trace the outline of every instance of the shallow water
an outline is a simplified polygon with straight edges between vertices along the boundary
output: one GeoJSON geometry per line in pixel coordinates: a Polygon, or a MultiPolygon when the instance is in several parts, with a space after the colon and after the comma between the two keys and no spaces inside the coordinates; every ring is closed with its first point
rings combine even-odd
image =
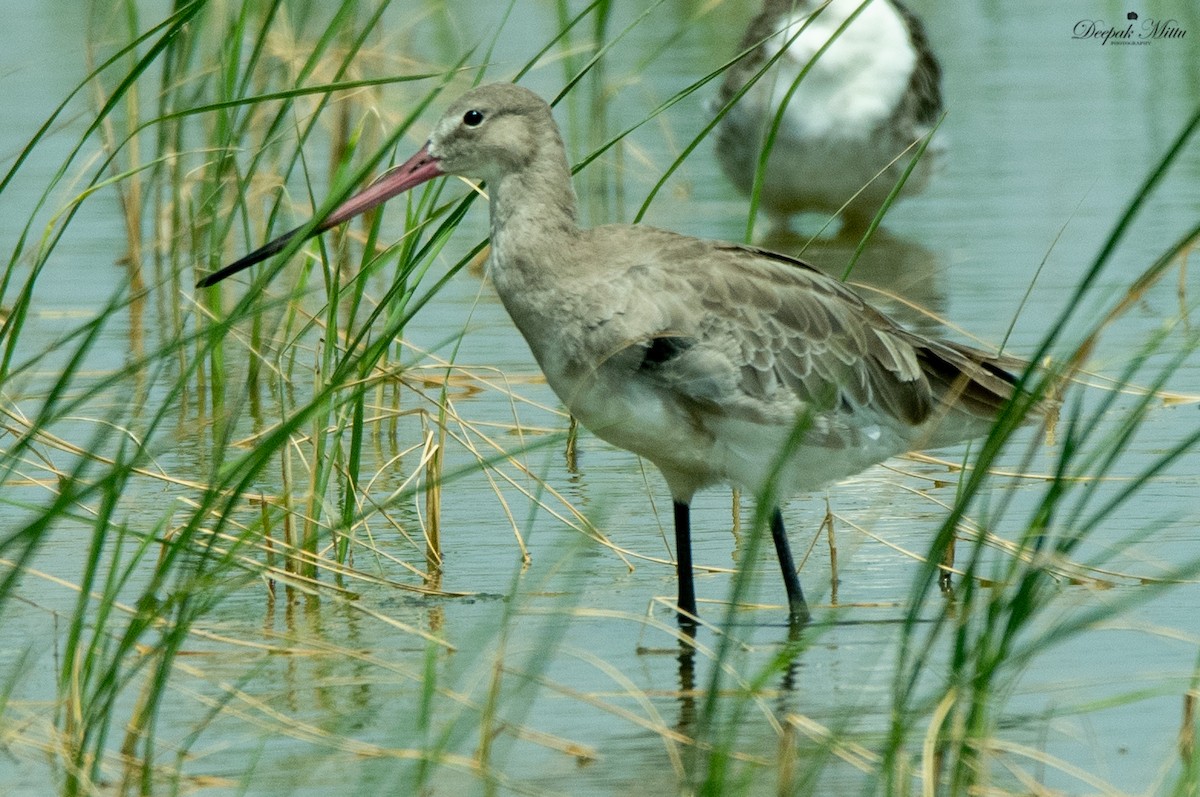
{"type": "MultiPolygon", "coordinates": [[[[577,507],[626,555],[589,540],[516,490],[474,473],[447,486],[443,508],[444,591],[470,596],[427,598],[385,584],[345,580],[356,601],[318,600],[251,580],[205,614],[180,661],[156,732],[167,761],[217,700],[229,699],[179,764],[199,794],[402,794],[416,782],[409,750],[445,749],[424,793],[656,794],[676,791],[696,752],[684,742],[697,732],[719,634],[702,628],[695,656],[680,648],[668,606],[676,586],[670,560],[670,500],[654,470],[584,434],[577,468],[568,468],[559,443],[522,455],[527,467],[563,497],[541,494],[548,508],[577,507]],[[417,723],[428,656],[440,690],[430,722],[417,723]],[[491,782],[471,767],[486,727],[491,782]],[[522,563],[513,526],[524,537],[531,559],[522,563]]],[[[1200,15],[1181,2],[1172,10],[1188,36],[1129,47],[1070,38],[1079,9],[941,0],[914,0],[944,70],[946,156],[926,192],[897,204],[854,278],[895,293],[986,342],[1028,355],[1061,310],[1139,185],[1193,112],[1200,89],[1200,15]]],[[[1112,570],[1110,590],[1062,581],[1041,625],[1109,605],[1108,619],[1042,650],[1014,676],[1003,704],[1002,739],[1060,759],[1120,791],[1153,791],[1176,761],[1183,700],[1195,677],[1200,590],[1191,582],[1160,592],[1137,584],[1197,558],[1197,465],[1193,450],[1105,519],[1074,557],[1112,570]]],[[[775,793],[780,744],[797,744],[801,765],[815,760],[817,742],[783,735],[778,724],[798,715],[869,741],[887,730],[897,658],[912,580],[954,493],[956,476],[938,465],[901,460],[867,472],[785,511],[801,571],[818,619],[800,655],[748,702],[728,692],[720,706],[755,793],[775,793]],[[827,500],[837,517],[837,581],[820,521],[827,500]]],[[[698,17],[692,2],[614,2],[608,37],[638,22],[604,59],[602,76],[559,105],[558,117],[576,159],[646,114],[731,55],[754,4],[725,0],[698,17]]],[[[519,405],[491,390],[454,397],[458,414],[515,444],[514,423],[561,431],[567,422],[485,281],[462,274],[407,329],[410,345],[449,356],[448,336],[467,326],[455,362],[510,378],[514,392],[554,411],[519,405]]],[[[31,741],[51,736],[43,709],[54,697],[64,620],[76,596],[69,587],[29,574],[2,613],[0,663],[17,676],[13,707],[0,724],[16,753],[0,762],[0,792],[49,794],[47,762],[31,741]]],[[[123,225],[113,196],[86,202],[42,277],[21,350],[32,357],[96,312],[122,284],[123,225]]],[[[46,3],[0,30],[0,77],[10,114],[0,136],[5,167],[84,71],[81,26],[46,3]]],[[[583,171],[578,180],[584,214],[593,222],[630,220],[654,181],[702,127],[714,86],[682,100],[583,171]]],[[[444,67],[496,26],[503,4],[404,1],[384,15],[375,75],[411,69],[390,55],[444,67]]],[[[1200,215],[1200,145],[1180,157],[1103,274],[1083,316],[1089,322],[1200,215]]],[[[746,229],[746,202],[722,179],[709,145],[702,143],[655,200],[644,221],[704,237],[739,239],[746,229]]],[[[698,499],[693,516],[701,614],[714,623],[724,616],[733,566],[746,561],[752,510],[743,503],[744,532],[731,536],[729,493],[714,490],[698,499]]],[[[1087,369],[1111,378],[1141,354],[1147,338],[1195,306],[1196,276],[1175,270],[1147,291],[1102,337],[1087,369]]],[[[749,607],[734,613],[732,670],[750,680],[789,642],[775,564],[759,546],[749,607]]],[[[88,113],[84,105],[0,198],[0,241],[13,241],[88,113]]],[[[560,25],[549,4],[519,1],[497,42],[488,76],[508,78],[560,25]]],[[[1136,475],[1196,427],[1194,404],[1153,410],[1115,469],[1118,478],[1136,475]]],[[[211,470],[202,418],[185,411],[157,459],[167,473],[204,483],[211,470]]],[[[385,555],[415,561],[420,550],[380,523],[369,528],[381,556],[356,552],[355,567],[394,583],[421,583],[385,555]]],[[[84,544],[68,527],[49,537],[33,567],[76,584],[84,544]]],[[[138,324],[118,315],[87,362],[97,375],[124,367],[138,324]]],[[[1042,492],[1039,479],[995,484],[1014,506],[991,531],[1010,540],[1042,492]]],[[[51,351],[3,397],[30,411],[65,355],[51,351]]],[[[155,524],[181,491],[150,480],[130,501],[131,523],[155,524]]],[[[837,793],[873,782],[850,762],[832,760],[806,793],[837,793]]],[[[1093,792],[1095,785],[1010,751],[1010,760],[1052,789],[1093,792]]],[[[15,524],[47,489],[8,481],[0,524],[15,524]]],[[[398,445],[382,436],[367,443],[365,473],[420,439],[417,424],[404,422],[398,445]]],[[[485,214],[478,205],[439,261],[447,265],[485,234],[485,214]]],[[[565,58],[532,71],[524,83],[550,96],[564,84],[565,58]]],[[[816,265],[840,272],[850,250],[826,240],[803,252],[816,265]]],[[[1200,366],[1189,355],[1168,380],[1172,392],[1200,394],[1200,366]]],[[[1158,364],[1190,345],[1180,323],[1149,360],[1158,364]]],[[[424,505],[410,500],[392,510],[395,524],[417,530],[424,505]]],[[[806,237],[769,232],[762,222],[759,241],[796,252],[806,237]]],[[[882,298],[881,305],[924,330],[940,328],[926,316],[882,298]]],[[[87,413],[95,419],[128,399],[119,393],[93,398],[87,413]]],[[[1035,445],[1030,471],[1044,472],[1057,453],[1035,445]]],[[[164,307],[151,304],[142,320],[151,342],[164,307]]],[[[384,475],[372,490],[386,497],[408,470],[384,475]]],[[[445,471],[474,461],[462,447],[451,445],[445,471]]],[[[1124,396],[1108,416],[1115,427],[1136,399],[1124,396]]],[[[73,429],[84,446],[96,424],[82,419],[73,429]]],[[[536,481],[506,466],[516,483],[536,492],[536,481]]],[[[939,658],[926,673],[935,687],[946,663],[939,658]]],[[[1096,16],[1117,20],[1125,11],[1109,3],[1096,16]]],[[[384,228],[400,235],[400,212],[384,228]]],[[[963,451],[937,452],[954,463],[963,451]]]]}

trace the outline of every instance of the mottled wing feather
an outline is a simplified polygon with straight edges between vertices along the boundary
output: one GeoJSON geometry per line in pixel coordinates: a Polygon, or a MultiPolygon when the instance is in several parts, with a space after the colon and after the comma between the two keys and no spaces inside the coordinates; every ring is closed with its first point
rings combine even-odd
{"type": "Polygon", "coordinates": [[[1015,379],[1008,371],[1024,368],[1022,361],[990,355],[967,346],[930,339],[904,329],[868,305],[846,285],[797,259],[749,246],[702,241],[651,228],[598,228],[597,235],[623,235],[620,260],[602,278],[606,312],[588,315],[609,334],[589,334],[608,348],[593,359],[634,372],[686,402],[713,412],[770,423],[790,423],[802,409],[820,414],[870,414],[870,424],[890,418],[897,426],[918,427],[936,413],[986,420],[992,418],[1012,395],[1015,379]]]}
{"type": "Polygon", "coordinates": [[[760,349],[751,360],[755,368],[770,368],[780,382],[822,411],[837,406],[848,413],[865,407],[906,424],[918,424],[930,414],[934,401],[910,336],[864,302],[844,285],[799,260],[751,247],[719,245],[714,248],[722,258],[735,258],[746,267],[727,271],[734,278],[753,286],[741,290],[755,292],[754,301],[739,306],[740,322],[749,330],[766,328],[768,334],[746,335],[742,342],[744,347],[760,349]]]}
{"type": "Polygon", "coordinates": [[[869,411],[911,426],[927,418],[936,402],[912,338],[835,280],[798,261],[752,248],[697,241],[643,228],[641,256],[654,260],[654,267],[635,264],[610,279],[610,288],[625,298],[604,322],[627,331],[616,359],[684,399],[727,414],[776,423],[789,423],[802,408],[819,413],[869,411]],[[638,319],[655,319],[654,323],[639,328],[638,319]]]}

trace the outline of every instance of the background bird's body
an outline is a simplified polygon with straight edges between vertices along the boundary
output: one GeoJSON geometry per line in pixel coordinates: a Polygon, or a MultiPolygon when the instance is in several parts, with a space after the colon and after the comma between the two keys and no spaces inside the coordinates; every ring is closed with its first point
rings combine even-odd
{"type": "MultiPolygon", "coordinates": [[[[941,110],[939,68],[928,48],[919,20],[894,0],[873,0],[838,34],[839,29],[864,0],[768,0],[762,13],[750,25],[741,47],[754,49],[728,70],[718,98],[725,105],[776,55],[775,64],[753,84],[723,118],[718,135],[717,153],[724,173],[742,193],[751,193],[768,134],[781,107],[785,108],[762,175],[759,197],[764,208],[779,219],[801,212],[836,213],[857,191],[863,191],[843,213],[851,226],[862,226],[876,213],[912,159],[900,154],[932,129],[941,110]],[[817,53],[832,38],[832,42],[818,58],[817,53]]],[[[907,193],[922,190],[932,172],[935,152],[927,151],[904,185],[907,193]]]]}

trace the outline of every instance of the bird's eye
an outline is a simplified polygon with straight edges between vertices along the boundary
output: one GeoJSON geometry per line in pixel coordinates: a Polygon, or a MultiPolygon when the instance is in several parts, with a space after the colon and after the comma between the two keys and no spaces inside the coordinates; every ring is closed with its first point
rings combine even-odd
{"type": "Polygon", "coordinates": [[[463,117],[463,123],[469,127],[475,127],[481,124],[484,120],[484,114],[478,110],[473,109],[466,112],[463,117]]]}

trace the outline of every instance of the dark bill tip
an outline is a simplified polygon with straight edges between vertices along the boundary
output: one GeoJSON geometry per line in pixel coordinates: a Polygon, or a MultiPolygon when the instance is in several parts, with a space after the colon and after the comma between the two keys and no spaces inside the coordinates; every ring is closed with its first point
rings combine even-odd
{"type": "MultiPolygon", "coordinates": [[[[439,162],[428,153],[427,146],[423,148],[403,164],[387,172],[367,187],[336,208],[323,220],[312,228],[307,237],[312,237],[372,208],[405,191],[444,174],[439,162]]],[[[285,233],[236,261],[204,277],[197,282],[197,288],[209,287],[232,275],[263,261],[283,250],[305,227],[302,226],[285,233]]]]}

